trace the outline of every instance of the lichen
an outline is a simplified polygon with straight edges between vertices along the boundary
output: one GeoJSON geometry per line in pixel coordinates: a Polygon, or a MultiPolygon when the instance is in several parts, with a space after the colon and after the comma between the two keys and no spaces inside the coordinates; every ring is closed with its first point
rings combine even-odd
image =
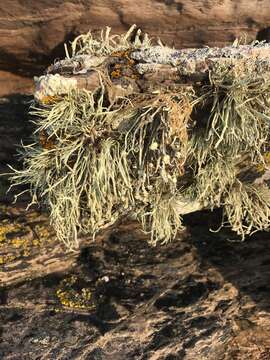
{"type": "Polygon", "coordinates": [[[110,74],[111,79],[118,79],[122,77],[133,79],[137,79],[139,78],[139,74],[136,69],[135,64],[135,60],[134,60],[130,57],[131,49],[123,51],[118,51],[111,54],[112,59],[114,58],[119,59],[119,62],[116,61],[113,65],[110,74]]]}
{"type": "Polygon", "coordinates": [[[21,230],[21,226],[18,224],[11,223],[9,220],[5,219],[1,221],[0,222],[0,247],[4,246],[8,241],[7,238],[7,234],[21,230]]]}
{"type": "MultiPolygon", "coordinates": [[[[24,170],[14,172],[12,179],[16,184],[29,185],[33,203],[43,201],[49,209],[57,236],[70,248],[78,247],[80,234],[95,234],[101,229],[113,223],[119,218],[132,214],[142,225],[143,230],[149,234],[150,243],[155,244],[159,241],[164,243],[174,238],[182,227],[181,214],[186,212],[186,202],[197,203],[209,208],[222,207],[232,228],[243,237],[255,230],[267,229],[269,225],[270,204],[263,199],[268,199],[269,189],[263,184],[255,184],[243,177],[242,170],[243,166],[255,168],[266,163],[265,156],[269,142],[270,108],[269,100],[270,88],[270,76],[259,71],[260,59],[247,59],[237,64],[226,62],[208,67],[210,71],[202,84],[193,86],[179,85],[176,92],[175,87],[165,86],[150,92],[135,92],[110,99],[109,92],[110,84],[141,77],[136,68],[136,61],[147,53],[151,62],[179,65],[180,59],[185,60],[185,50],[181,51],[160,47],[151,48],[148,36],[141,40],[139,31],[132,42],[130,38],[132,30],[120,36],[111,36],[108,29],[95,39],[91,33],[78,37],[71,45],[72,55],[109,56],[107,68],[100,69],[101,78],[100,87],[93,92],[81,89],[68,88],[66,94],[49,100],[46,105],[36,104],[31,113],[36,117],[36,135],[32,144],[25,147],[23,156],[24,170]]],[[[234,59],[238,51],[236,45],[221,51],[225,58],[234,59]]],[[[194,57],[220,53],[218,49],[199,49],[194,52],[194,57]]],[[[266,45],[256,45],[256,49],[263,49],[266,45]]],[[[249,47],[244,45],[243,49],[247,52],[249,47]]]]}
{"type": "MultiPolygon", "coordinates": [[[[111,28],[107,27],[98,34],[92,35],[94,34],[90,31],[86,34],[79,35],[71,44],[71,50],[72,58],[79,55],[88,55],[101,57],[110,55],[114,52],[118,52],[124,51],[128,49],[132,46],[133,49],[142,48],[148,48],[151,44],[151,40],[146,33],[143,35],[140,29],[135,30],[137,25],[133,25],[126,33],[118,35],[111,35],[111,28]],[[134,39],[135,40],[131,41],[131,36],[135,33],[134,39]]],[[[67,57],[69,58],[69,54],[67,53],[67,57]]]]}
{"type": "Polygon", "coordinates": [[[65,93],[77,87],[77,79],[64,77],[59,74],[47,74],[49,75],[44,75],[40,77],[36,80],[36,87],[35,96],[36,100],[44,103],[45,104],[49,104],[53,101],[64,92],[65,93]]]}
{"type": "Polygon", "coordinates": [[[0,255],[0,265],[5,265],[10,263],[14,261],[15,259],[16,261],[16,257],[15,255],[7,254],[3,254],[5,255],[0,255]]]}
{"type": "Polygon", "coordinates": [[[1,210],[3,210],[3,214],[6,214],[6,218],[0,221],[0,240],[1,258],[0,265],[7,265],[17,260],[30,256],[43,246],[44,242],[49,243],[55,239],[53,229],[49,227],[47,222],[39,222],[39,214],[35,211],[28,212],[25,216],[19,216],[18,219],[10,217],[9,208],[1,206],[1,210]]]}
{"type": "Polygon", "coordinates": [[[57,290],[56,291],[56,295],[60,303],[64,306],[70,308],[82,309],[93,310],[95,309],[95,304],[93,299],[93,295],[90,289],[85,287],[81,288],[75,288],[78,287],[78,279],[76,275],[71,275],[61,281],[57,290]]]}

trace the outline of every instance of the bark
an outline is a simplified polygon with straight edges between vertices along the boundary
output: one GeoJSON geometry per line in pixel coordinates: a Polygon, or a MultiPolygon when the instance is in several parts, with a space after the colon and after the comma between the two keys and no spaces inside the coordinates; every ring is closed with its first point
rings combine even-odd
{"type": "Polygon", "coordinates": [[[88,55],[82,55],[69,59],[62,60],[49,67],[46,75],[36,79],[36,89],[35,96],[37,100],[46,102],[49,97],[61,95],[73,88],[84,88],[91,91],[97,90],[105,76],[108,77],[106,85],[111,94],[121,96],[141,92],[151,92],[163,86],[177,88],[185,85],[198,83],[204,80],[213,67],[225,63],[239,68],[243,72],[251,62],[255,64],[255,70],[262,73],[268,73],[270,69],[270,44],[259,44],[255,46],[249,45],[232,46],[223,48],[209,48],[177,50],[159,46],[154,46],[147,49],[130,50],[126,52],[113,54],[107,57],[99,57],[88,55]]]}

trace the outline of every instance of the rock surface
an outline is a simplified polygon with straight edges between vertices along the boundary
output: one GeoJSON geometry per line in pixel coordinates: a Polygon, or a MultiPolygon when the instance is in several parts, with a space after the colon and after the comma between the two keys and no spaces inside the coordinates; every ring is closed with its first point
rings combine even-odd
{"type": "Polygon", "coordinates": [[[10,172],[10,170],[7,165],[16,166],[20,166],[20,159],[18,155],[18,151],[21,141],[25,142],[30,141],[30,136],[32,129],[28,114],[29,106],[33,99],[31,96],[23,95],[13,95],[4,98],[0,98],[0,175],[0,201],[12,201],[12,195],[6,193],[9,186],[9,184],[6,177],[2,176],[3,173],[10,172]]]}
{"type": "Polygon", "coordinates": [[[158,36],[167,44],[179,48],[203,46],[223,46],[231,42],[237,37],[246,36],[247,40],[255,39],[259,31],[262,37],[268,36],[263,29],[267,28],[270,20],[270,3],[266,0],[255,1],[207,0],[192,1],[170,0],[117,0],[113,1],[101,0],[94,1],[86,0],[77,1],[73,0],[66,1],[62,0],[53,1],[47,0],[33,1],[7,0],[0,3],[0,79],[1,85],[0,96],[18,92],[18,90],[31,91],[32,84],[30,80],[34,75],[40,75],[43,70],[57,58],[62,58],[64,54],[63,44],[73,39],[77,35],[90,29],[95,30],[108,26],[112,27],[113,32],[124,32],[134,23],[152,36],[158,36]],[[20,81],[20,90],[16,79],[20,81]]]}
{"type": "MultiPolygon", "coordinates": [[[[260,234],[244,243],[230,242],[231,234],[225,231],[215,234],[207,230],[209,225],[218,226],[218,215],[200,214],[186,219],[189,230],[173,242],[165,246],[149,247],[144,236],[134,224],[127,224],[114,231],[109,238],[86,246],[77,257],[75,266],[65,272],[60,271],[12,286],[0,288],[0,359],[44,359],[65,360],[70,359],[107,360],[138,359],[165,360],[181,359],[188,360],[234,360],[251,359],[265,360],[270,358],[270,342],[269,338],[270,324],[269,280],[270,272],[270,243],[268,234],[260,234]]],[[[17,215],[11,221],[18,222],[19,214],[17,210],[17,215]]]]}

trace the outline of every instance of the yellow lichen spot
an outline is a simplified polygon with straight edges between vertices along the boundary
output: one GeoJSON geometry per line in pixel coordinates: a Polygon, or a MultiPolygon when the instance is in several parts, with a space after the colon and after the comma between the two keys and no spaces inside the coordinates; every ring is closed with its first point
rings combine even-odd
{"type": "Polygon", "coordinates": [[[262,163],[256,166],[257,171],[261,172],[266,170],[266,168],[270,168],[270,152],[266,152],[263,156],[265,163],[262,163]]]}
{"type": "Polygon", "coordinates": [[[270,166],[270,152],[268,152],[264,154],[264,158],[265,162],[268,167],[270,166]]]}
{"type": "Polygon", "coordinates": [[[39,246],[41,244],[39,240],[35,239],[34,239],[32,243],[34,247],[35,246],[39,246]]]}
{"type": "Polygon", "coordinates": [[[92,310],[96,308],[95,307],[91,290],[87,288],[83,288],[78,290],[76,285],[78,280],[76,276],[73,275],[63,280],[59,283],[59,287],[56,291],[56,295],[62,305],[66,307],[73,308],[92,310]]]}
{"type": "Polygon", "coordinates": [[[26,242],[24,238],[16,238],[11,240],[11,244],[14,248],[18,248],[25,247],[27,246],[26,242]]]}
{"type": "MultiPolygon", "coordinates": [[[[47,222],[46,224],[36,225],[30,226],[31,220],[26,224],[22,222],[22,223],[11,222],[9,219],[5,219],[0,222],[0,246],[2,253],[13,254],[11,255],[2,255],[0,259],[0,265],[2,265],[17,259],[24,257],[28,257],[32,255],[36,247],[41,247],[44,239],[47,243],[50,239],[54,239],[52,229],[49,228],[47,222]]],[[[33,212],[33,220],[37,219],[37,213],[33,212]]],[[[27,217],[28,221],[30,218],[27,217]]]]}
{"type": "Polygon", "coordinates": [[[0,265],[5,265],[15,260],[16,258],[16,256],[14,255],[4,255],[0,256],[0,265]]]}
{"type": "Polygon", "coordinates": [[[121,73],[119,69],[112,71],[111,76],[113,78],[119,78],[121,75],[121,73]]]}
{"type": "Polygon", "coordinates": [[[4,245],[7,241],[6,235],[11,232],[14,232],[20,230],[20,228],[18,225],[14,224],[8,222],[8,220],[3,220],[0,224],[0,247],[4,245]]]}
{"type": "Polygon", "coordinates": [[[36,225],[35,227],[35,231],[38,235],[40,245],[41,243],[41,242],[45,240],[48,241],[53,235],[52,230],[46,225],[47,226],[41,225],[36,225]]]}
{"type": "Polygon", "coordinates": [[[139,80],[139,75],[137,74],[132,74],[130,77],[133,79],[137,80],[138,78],[139,80]]]}
{"type": "Polygon", "coordinates": [[[30,256],[31,253],[30,250],[24,250],[22,254],[25,258],[26,257],[30,256]]]}

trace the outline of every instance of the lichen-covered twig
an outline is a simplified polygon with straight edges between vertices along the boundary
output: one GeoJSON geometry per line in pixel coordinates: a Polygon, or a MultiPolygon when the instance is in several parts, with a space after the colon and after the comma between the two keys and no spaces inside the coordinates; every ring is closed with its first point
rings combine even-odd
{"type": "Polygon", "coordinates": [[[36,104],[31,111],[36,120],[35,142],[24,149],[24,171],[15,171],[13,181],[18,184],[29,184],[34,202],[43,200],[50,209],[51,219],[58,236],[69,248],[78,246],[78,235],[82,233],[93,234],[124,216],[131,215],[139,220],[144,231],[149,233],[151,244],[172,240],[182,226],[181,215],[204,207],[211,208],[223,206],[227,220],[236,232],[244,237],[255,230],[268,229],[270,219],[269,190],[264,176],[269,167],[268,158],[270,111],[269,44],[233,45],[222,49],[197,49],[181,50],[169,49],[161,44],[153,45],[147,36],[143,38],[139,30],[135,35],[134,40],[130,40],[131,31],[119,36],[110,36],[108,29],[96,39],[89,33],[78,38],[71,45],[72,55],[49,67],[48,74],[37,79],[36,104]]]}

